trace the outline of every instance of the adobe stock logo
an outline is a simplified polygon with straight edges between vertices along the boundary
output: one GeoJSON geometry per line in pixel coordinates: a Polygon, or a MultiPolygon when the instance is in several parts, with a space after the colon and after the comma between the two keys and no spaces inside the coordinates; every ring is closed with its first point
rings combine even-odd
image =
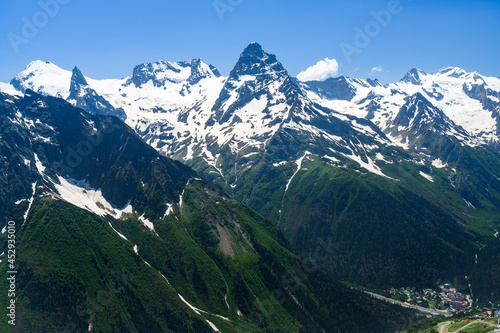
{"type": "Polygon", "coordinates": [[[342,52],[348,63],[351,62],[353,54],[359,54],[364,49],[368,47],[373,39],[380,35],[383,29],[390,25],[393,16],[400,14],[404,9],[399,0],[390,0],[387,5],[387,9],[381,10],[377,12],[373,10],[370,13],[374,20],[367,22],[363,30],[359,26],[354,27],[355,34],[353,40],[354,45],[344,42],[339,45],[342,52]]]}
{"type": "Polygon", "coordinates": [[[218,15],[221,22],[224,21],[225,15],[228,12],[233,12],[235,9],[237,7],[243,3],[243,0],[214,0],[213,2],[213,6],[218,15]]]}
{"type": "Polygon", "coordinates": [[[12,32],[8,33],[7,37],[15,53],[19,53],[19,47],[24,44],[25,45],[29,43],[29,41],[36,37],[40,30],[50,22],[50,19],[55,17],[59,12],[61,5],[65,5],[72,0],[40,0],[38,3],[40,10],[35,13],[30,19],[24,16],[21,18],[22,24],[20,34],[12,32]]]}

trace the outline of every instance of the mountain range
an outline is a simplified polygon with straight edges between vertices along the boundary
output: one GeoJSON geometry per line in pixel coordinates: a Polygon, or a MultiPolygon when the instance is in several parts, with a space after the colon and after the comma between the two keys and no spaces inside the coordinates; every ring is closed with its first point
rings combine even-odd
{"type": "MultiPolygon", "coordinates": [[[[382,85],[378,80],[337,77],[321,81],[301,82],[291,76],[277,59],[254,42],[244,50],[227,78],[221,75],[215,67],[198,60],[179,62],[162,61],[135,66],[131,76],[121,79],[95,80],[84,76],[77,67],[68,72],[49,62],[33,61],[9,83],[0,84],[4,120],[2,132],[3,179],[0,184],[2,217],[8,219],[15,215],[36,229],[35,212],[42,221],[55,205],[62,205],[67,214],[86,214],[106,227],[105,219],[127,241],[139,246],[137,253],[159,271],[172,273],[172,286],[200,309],[235,319],[241,311],[246,317],[255,310],[247,300],[259,292],[251,288],[226,308],[221,297],[232,282],[250,284],[246,271],[227,263],[227,256],[250,263],[238,257],[256,253],[267,266],[253,277],[284,271],[277,263],[297,256],[314,257],[319,244],[329,243],[331,251],[317,264],[329,277],[374,289],[406,286],[431,287],[445,280],[472,293],[478,301],[500,299],[498,281],[483,278],[494,275],[500,225],[500,166],[499,143],[500,80],[451,67],[432,75],[413,68],[397,83],[382,85]],[[185,274],[172,253],[184,253],[182,248],[171,249],[176,236],[202,249],[185,274]],[[204,255],[216,264],[210,268],[200,266],[204,255]],[[262,243],[253,243],[256,232],[262,243]],[[284,259],[276,253],[288,253],[284,259]]],[[[299,299],[300,315],[290,308],[282,310],[298,322],[294,327],[321,329],[328,327],[299,299]]],[[[211,315],[207,320],[220,326],[229,323],[211,315]]],[[[32,309],[30,325],[40,313],[32,309]]],[[[273,318],[266,327],[280,327],[273,318]]],[[[24,228],[25,237],[35,237],[24,228]]],[[[84,284],[81,295],[90,292],[84,284]]],[[[379,323],[385,329],[394,323],[379,323]]],[[[26,265],[38,265],[26,259],[26,265]]],[[[117,309],[125,303],[116,302],[117,309]]]]}
{"type": "Polygon", "coordinates": [[[15,327],[2,320],[1,332],[110,332],[114,331],[147,332],[259,332],[286,330],[290,332],[355,331],[392,331],[411,321],[411,312],[383,303],[338,282],[318,268],[316,261],[330,251],[330,244],[325,244],[315,257],[302,258],[279,230],[257,213],[227,195],[221,187],[201,178],[195,171],[181,163],[162,156],[117,117],[90,114],[59,98],[40,95],[28,89],[22,97],[0,93],[1,141],[2,155],[0,193],[2,219],[15,226],[15,259],[8,252],[7,222],[2,228],[0,265],[1,287],[8,289],[13,265],[17,271],[14,296],[0,298],[0,304],[6,308],[15,300],[15,327]]]}

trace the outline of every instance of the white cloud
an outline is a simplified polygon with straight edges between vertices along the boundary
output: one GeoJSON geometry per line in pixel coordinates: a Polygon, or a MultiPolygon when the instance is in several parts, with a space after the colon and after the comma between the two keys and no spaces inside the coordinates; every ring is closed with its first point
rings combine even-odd
{"type": "Polygon", "coordinates": [[[383,72],[383,68],[379,66],[375,66],[377,67],[372,68],[371,73],[371,75],[375,74],[377,72],[383,72]]]}
{"type": "Polygon", "coordinates": [[[304,82],[316,80],[324,80],[330,77],[334,77],[338,74],[339,64],[335,59],[324,58],[326,59],[320,61],[315,65],[308,68],[304,71],[300,72],[297,76],[299,80],[304,82]]]}

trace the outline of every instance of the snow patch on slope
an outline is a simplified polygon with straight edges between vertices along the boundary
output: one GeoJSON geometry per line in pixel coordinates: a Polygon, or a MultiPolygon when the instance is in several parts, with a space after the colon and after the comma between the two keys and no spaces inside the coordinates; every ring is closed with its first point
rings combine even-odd
{"type": "Polygon", "coordinates": [[[79,181],[72,179],[68,179],[58,176],[59,184],[53,183],[60,196],[64,200],[78,207],[94,213],[100,216],[110,215],[117,216],[121,216],[122,212],[128,212],[131,210],[129,205],[122,209],[118,209],[105,199],[100,189],[92,189],[89,184],[84,181],[79,181]]]}
{"type": "Polygon", "coordinates": [[[43,176],[45,169],[46,169],[41,162],[37,154],[35,153],[34,152],[35,161],[35,165],[39,173],[43,176]]]}
{"type": "Polygon", "coordinates": [[[109,225],[113,230],[114,231],[122,238],[123,238],[123,239],[128,241],[128,239],[122,234],[115,229],[109,221],[108,223],[109,225]]]}
{"type": "Polygon", "coordinates": [[[0,92],[6,93],[6,94],[14,96],[22,96],[22,93],[21,93],[15,89],[12,85],[0,82],[0,92]]]}
{"type": "MultiPolygon", "coordinates": [[[[197,314],[201,316],[201,313],[208,313],[195,307],[185,300],[182,295],[178,294],[178,295],[182,302],[186,304],[189,308],[197,314]]],[[[214,331],[215,332],[220,332],[220,331],[213,323],[206,319],[205,320],[214,331]]]]}
{"type": "Polygon", "coordinates": [[[36,188],[37,182],[36,182],[32,184],[32,196],[29,200],[29,204],[27,209],[24,215],[24,219],[23,226],[25,221],[26,222],[28,215],[31,209],[31,207],[33,203],[36,191],[36,188]]]}
{"type": "Polygon", "coordinates": [[[157,237],[158,235],[155,230],[154,225],[152,222],[145,218],[145,217],[144,213],[143,215],[139,217],[139,221],[155,234],[157,237]]]}
{"type": "Polygon", "coordinates": [[[437,168],[444,168],[448,166],[445,162],[444,164],[442,160],[438,158],[439,159],[436,159],[432,161],[432,165],[437,168]]]}
{"type": "Polygon", "coordinates": [[[464,198],[463,199],[465,203],[466,203],[468,207],[475,209],[475,206],[467,200],[464,198]]]}
{"type": "Polygon", "coordinates": [[[434,182],[434,180],[432,176],[421,171],[419,171],[419,174],[423,177],[430,181],[430,182],[434,182]]]}
{"type": "Polygon", "coordinates": [[[302,163],[305,157],[309,154],[310,154],[307,150],[302,157],[295,161],[295,163],[297,166],[297,168],[293,175],[291,177],[286,185],[285,190],[285,195],[288,190],[289,186],[293,179],[296,175],[301,169],[302,167],[302,163]]]}
{"type": "Polygon", "coordinates": [[[356,162],[363,168],[370,172],[380,176],[394,180],[394,179],[384,174],[381,170],[370,157],[366,156],[365,156],[368,161],[368,163],[364,161],[363,160],[360,156],[354,154],[350,155],[348,155],[341,153],[344,156],[356,162]]]}
{"type": "Polygon", "coordinates": [[[171,204],[167,204],[167,209],[164,215],[163,219],[164,219],[174,211],[173,209],[173,205],[171,204]]]}

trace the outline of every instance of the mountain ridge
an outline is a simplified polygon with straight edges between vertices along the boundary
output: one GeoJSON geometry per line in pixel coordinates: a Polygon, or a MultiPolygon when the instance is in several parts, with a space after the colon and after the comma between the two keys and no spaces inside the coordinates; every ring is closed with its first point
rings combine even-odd
{"type": "MultiPolygon", "coordinates": [[[[500,193],[498,188],[499,170],[497,102],[500,80],[450,67],[432,75],[414,68],[399,82],[383,85],[374,80],[353,79],[343,76],[320,82],[301,82],[291,77],[274,55],[268,54],[255,42],[245,49],[228,77],[219,76],[208,64],[209,75],[191,82],[192,63],[164,63],[155,70],[153,64],[143,66],[138,86],[128,78],[117,80],[86,80],[90,86],[115,109],[122,109],[127,117],[124,121],[151,146],[163,155],[185,163],[205,178],[215,181],[237,200],[250,206],[279,227],[304,255],[313,251],[311,241],[322,234],[336,238],[341,251],[333,254],[323,268],[339,279],[366,285],[376,280],[381,288],[405,282],[394,272],[404,268],[405,262],[412,262],[418,277],[413,282],[425,288],[435,283],[437,279],[456,280],[457,284],[467,288],[462,276],[469,275],[477,245],[492,240],[497,223],[500,193]],[[418,253],[405,252],[407,257],[401,258],[399,248],[411,244],[414,238],[429,245],[418,253]],[[432,248],[440,249],[436,261],[426,270],[425,258],[433,255],[432,248]],[[353,249],[354,235],[364,235],[368,228],[370,237],[353,249]],[[393,208],[412,223],[405,223],[385,205],[382,199],[393,203],[393,208]],[[440,220],[446,220],[450,231],[434,235],[432,230],[441,230],[440,220]],[[381,249],[379,244],[398,244],[391,249],[381,249]],[[406,243],[396,242],[399,233],[408,239],[406,243]],[[416,203],[425,214],[410,208],[416,203]],[[453,257],[453,265],[442,264],[453,257]],[[377,207],[365,202],[381,202],[377,207]],[[384,257],[393,258],[390,262],[379,259],[384,257]]],[[[16,80],[48,95],[57,92],[62,96],[70,80],[65,73],[53,84],[44,84],[46,75],[25,73],[25,81],[20,75],[16,80]]],[[[83,96],[95,101],[98,97],[86,92],[83,96]]],[[[89,103],[80,104],[90,112],[89,103]]],[[[50,74],[56,71],[48,64],[50,74]]]]}
{"type": "MultiPolygon", "coordinates": [[[[72,331],[205,332],[262,332],[282,329],[292,332],[350,331],[364,332],[368,329],[379,332],[394,331],[412,320],[410,312],[373,299],[334,280],[315,267],[309,267],[276,227],[257,213],[228,196],[221,187],[200,178],[195,171],[177,161],[166,158],[149,146],[130,128],[116,117],[90,114],[59,98],[41,95],[27,88],[23,97],[0,94],[1,137],[0,148],[4,153],[0,167],[8,179],[0,178],[1,207],[2,219],[16,224],[18,287],[16,328],[23,331],[72,331]]],[[[8,260],[0,260],[0,273],[3,288],[7,282],[8,260]]],[[[7,232],[0,233],[0,248],[7,249],[7,232]]],[[[3,296],[0,302],[5,307],[10,300],[3,296]]],[[[0,328],[8,332],[7,322],[2,321],[0,328]]]]}

